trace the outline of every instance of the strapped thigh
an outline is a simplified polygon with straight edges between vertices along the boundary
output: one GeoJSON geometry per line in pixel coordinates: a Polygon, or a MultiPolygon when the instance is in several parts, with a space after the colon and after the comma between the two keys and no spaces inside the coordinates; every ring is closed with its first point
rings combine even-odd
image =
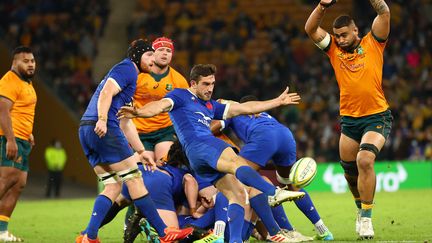
{"type": "Polygon", "coordinates": [[[366,150],[371,152],[375,154],[375,156],[378,156],[379,152],[379,150],[374,144],[366,143],[362,143],[360,146],[359,151],[366,150]]]}
{"type": "Polygon", "coordinates": [[[138,168],[139,167],[134,167],[136,168],[131,168],[118,172],[118,174],[120,178],[123,182],[136,178],[141,178],[142,173],[141,172],[138,168]]]}
{"type": "Polygon", "coordinates": [[[112,171],[111,172],[107,172],[102,174],[97,174],[98,177],[100,182],[102,182],[104,185],[116,183],[121,180],[119,178],[116,172],[112,171]]]}

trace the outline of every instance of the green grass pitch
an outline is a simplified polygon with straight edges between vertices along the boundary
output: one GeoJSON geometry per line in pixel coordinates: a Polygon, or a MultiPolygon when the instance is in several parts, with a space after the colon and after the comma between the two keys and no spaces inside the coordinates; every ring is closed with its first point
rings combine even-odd
{"type": "MultiPolygon", "coordinates": [[[[53,242],[60,243],[73,243],[77,233],[86,226],[93,203],[93,199],[77,199],[75,200],[52,200],[30,201],[19,201],[14,213],[11,218],[9,229],[12,233],[24,238],[26,242],[49,243],[53,242]]],[[[375,205],[372,217],[374,221],[375,235],[374,242],[432,242],[432,190],[406,190],[393,193],[379,192],[375,198],[375,205]]],[[[350,194],[338,194],[318,192],[312,192],[311,196],[324,222],[332,232],[336,240],[345,242],[356,241],[354,222],[356,209],[350,194]]],[[[99,235],[103,243],[113,243],[122,242],[122,232],[125,209],[115,220],[100,230],[99,235]]],[[[315,234],[313,226],[307,219],[296,207],[294,203],[286,203],[285,207],[289,218],[294,227],[302,233],[311,236],[315,234]]],[[[144,242],[143,238],[138,238],[136,242],[144,242]]]]}

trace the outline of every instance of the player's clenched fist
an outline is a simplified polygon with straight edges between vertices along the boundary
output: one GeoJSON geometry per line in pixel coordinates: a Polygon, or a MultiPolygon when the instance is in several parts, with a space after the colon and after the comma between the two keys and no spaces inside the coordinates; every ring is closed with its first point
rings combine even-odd
{"type": "Polygon", "coordinates": [[[328,8],[329,7],[337,2],[337,0],[321,0],[320,3],[320,5],[324,7],[324,8],[328,8]]]}

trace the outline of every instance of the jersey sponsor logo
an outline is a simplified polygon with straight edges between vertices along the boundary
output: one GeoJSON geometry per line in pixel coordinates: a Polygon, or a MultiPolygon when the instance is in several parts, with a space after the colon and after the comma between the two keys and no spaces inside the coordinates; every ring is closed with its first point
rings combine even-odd
{"type": "Polygon", "coordinates": [[[202,118],[198,118],[198,120],[197,121],[207,126],[208,127],[210,127],[210,121],[213,119],[209,117],[204,114],[205,113],[200,112],[196,112],[194,113],[198,114],[202,116],[202,118]]]}
{"type": "Polygon", "coordinates": [[[365,52],[361,45],[359,45],[354,52],[355,53],[349,53],[340,51],[337,55],[337,56],[341,62],[340,68],[343,69],[347,69],[353,72],[359,71],[360,69],[364,68],[365,64],[366,63],[352,63],[356,60],[364,58],[366,53],[365,52]]]}
{"type": "Polygon", "coordinates": [[[207,103],[206,101],[206,106],[209,110],[213,109],[213,107],[212,103],[208,101],[207,103]]]}

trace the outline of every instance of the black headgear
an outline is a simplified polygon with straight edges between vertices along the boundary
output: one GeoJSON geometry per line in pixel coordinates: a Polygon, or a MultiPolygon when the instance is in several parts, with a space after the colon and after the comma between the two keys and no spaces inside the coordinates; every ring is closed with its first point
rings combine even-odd
{"type": "Polygon", "coordinates": [[[127,51],[127,56],[131,61],[135,63],[140,71],[142,71],[140,66],[141,58],[144,53],[148,51],[154,51],[153,47],[152,47],[151,43],[148,42],[142,39],[136,39],[138,40],[134,40],[130,45],[127,51]]]}

